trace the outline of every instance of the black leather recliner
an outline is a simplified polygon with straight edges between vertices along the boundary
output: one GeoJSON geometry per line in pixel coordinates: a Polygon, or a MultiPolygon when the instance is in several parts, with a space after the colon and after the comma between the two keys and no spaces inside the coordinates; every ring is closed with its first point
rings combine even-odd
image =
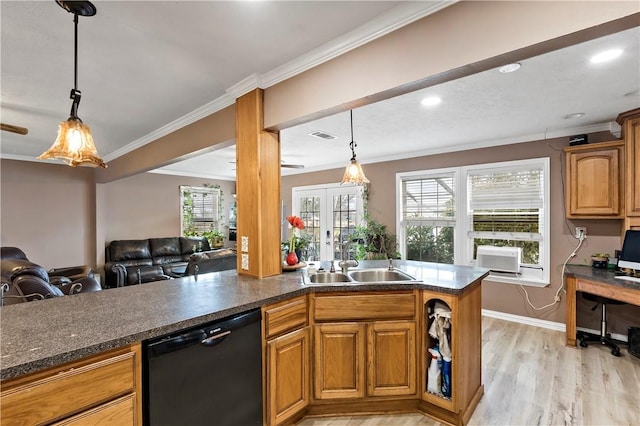
{"type": "Polygon", "coordinates": [[[41,266],[29,261],[23,251],[15,247],[0,247],[0,271],[2,304],[6,305],[85,292],[101,290],[101,286],[93,277],[93,271],[88,266],[81,266],[53,269],[48,272],[41,266]]]}

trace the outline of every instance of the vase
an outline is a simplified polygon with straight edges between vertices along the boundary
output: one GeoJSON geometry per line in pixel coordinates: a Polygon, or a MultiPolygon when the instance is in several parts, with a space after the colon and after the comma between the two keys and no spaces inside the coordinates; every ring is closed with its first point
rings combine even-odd
{"type": "Polygon", "coordinates": [[[291,266],[296,265],[298,262],[298,258],[295,252],[289,252],[287,255],[286,259],[286,263],[291,266]]]}

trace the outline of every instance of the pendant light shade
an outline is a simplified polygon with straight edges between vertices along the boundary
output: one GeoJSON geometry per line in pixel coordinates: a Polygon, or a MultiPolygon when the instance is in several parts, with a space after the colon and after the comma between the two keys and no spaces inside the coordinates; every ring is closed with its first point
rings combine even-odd
{"type": "Polygon", "coordinates": [[[58,135],[53,145],[44,153],[37,158],[42,159],[46,159],[50,158],[63,160],[67,164],[74,167],[84,164],[90,164],[105,168],[107,167],[99,155],[93,141],[89,126],[86,125],[78,118],[71,117],[67,120],[59,123],[58,131],[58,135]]]}
{"type": "Polygon", "coordinates": [[[74,167],[84,164],[106,168],[107,166],[100,157],[93,141],[89,126],[85,125],[77,115],[77,111],[81,97],[81,93],[77,88],[78,15],[87,16],[93,16],[97,12],[95,7],[90,1],[70,1],[56,0],[59,5],[70,13],[74,13],[74,24],[75,28],[74,41],[74,87],[71,91],[70,98],[72,102],[70,117],[59,124],[57,138],[51,147],[37,158],[40,159],[61,159],[67,164],[74,167]]]}
{"type": "Polygon", "coordinates": [[[369,182],[364,173],[361,166],[356,159],[355,148],[357,145],[354,140],[353,135],[353,123],[352,110],[350,110],[350,121],[351,137],[351,141],[349,145],[352,152],[352,156],[349,163],[346,167],[345,172],[341,184],[352,183],[359,185],[361,185],[369,182]]]}

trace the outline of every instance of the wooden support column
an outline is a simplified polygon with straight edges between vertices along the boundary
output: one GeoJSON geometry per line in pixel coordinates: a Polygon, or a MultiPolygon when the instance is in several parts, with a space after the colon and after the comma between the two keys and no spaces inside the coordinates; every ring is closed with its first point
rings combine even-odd
{"type": "Polygon", "coordinates": [[[236,100],[236,158],[237,162],[236,181],[237,205],[237,241],[238,259],[237,270],[239,274],[254,276],[260,278],[281,274],[282,270],[281,249],[281,220],[280,203],[281,197],[279,134],[263,131],[263,89],[257,89],[244,95],[236,100]]]}

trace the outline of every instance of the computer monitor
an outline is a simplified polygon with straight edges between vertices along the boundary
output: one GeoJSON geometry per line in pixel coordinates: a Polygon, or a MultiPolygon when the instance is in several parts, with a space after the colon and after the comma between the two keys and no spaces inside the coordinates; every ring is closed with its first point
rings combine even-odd
{"type": "Polygon", "coordinates": [[[618,268],[629,268],[635,270],[640,270],[640,230],[626,230],[625,236],[622,249],[618,259],[618,268]]]}

